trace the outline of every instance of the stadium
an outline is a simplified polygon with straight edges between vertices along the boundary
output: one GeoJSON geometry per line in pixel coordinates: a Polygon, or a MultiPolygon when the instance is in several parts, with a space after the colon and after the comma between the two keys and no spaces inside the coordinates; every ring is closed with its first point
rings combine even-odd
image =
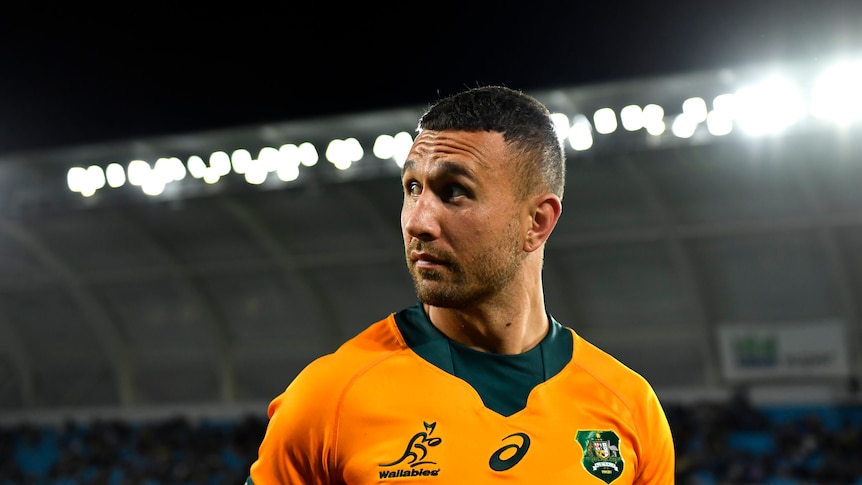
{"type": "MultiPolygon", "coordinates": [[[[265,406],[302,368],[382,316],[416,301],[404,263],[397,215],[401,205],[400,168],[424,105],[391,109],[5,155],[0,164],[0,483],[237,483],[244,480],[266,423],[265,406]]],[[[677,447],[677,483],[862,483],[862,396],[858,385],[862,370],[862,145],[862,62],[836,58],[816,62],[742,66],[530,92],[553,110],[568,159],[565,210],[548,244],[543,281],[552,315],[647,378],[666,407],[677,447]]]]}

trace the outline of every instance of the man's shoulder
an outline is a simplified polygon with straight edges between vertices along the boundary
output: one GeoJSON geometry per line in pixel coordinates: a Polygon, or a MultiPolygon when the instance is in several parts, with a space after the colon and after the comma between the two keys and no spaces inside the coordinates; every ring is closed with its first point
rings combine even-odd
{"type": "Polygon", "coordinates": [[[404,348],[403,341],[397,331],[397,327],[394,322],[393,315],[390,315],[370,325],[353,337],[346,341],[333,352],[316,358],[304,367],[295,377],[283,393],[274,400],[273,412],[277,407],[288,406],[296,412],[307,404],[318,411],[337,400],[331,398],[342,393],[356,376],[404,348]]]}
{"type": "Polygon", "coordinates": [[[574,360],[578,366],[589,373],[597,380],[612,387],[634,391],[650,391],[650,386],[646,379],[639,373],[627,364],[621,361],[615,356],[572,331],[575,340],[574,347],[574,360]]]}
{"type": "Polygon", "coordinates": [[[298,377],[312,377],[316,380],[322,379],[334,384],[339,380],[349,380],[351,376],[361,369],[373,364],[391,354],[405,348],[404,340],[400,335],[394,320],[394,314],[390,315],[368,326],[360,332],[343,343],[333,352],[319,357],[313,361],[302,371],[298,377]]]}

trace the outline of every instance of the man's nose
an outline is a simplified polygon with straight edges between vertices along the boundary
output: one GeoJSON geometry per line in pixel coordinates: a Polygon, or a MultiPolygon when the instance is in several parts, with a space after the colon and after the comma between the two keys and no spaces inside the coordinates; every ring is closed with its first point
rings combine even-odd
{"type": "Polygon", "coordinates": [[[423,240],[433,239],[439,236],[439,225],[438,216],[439,202],[430,192],[423,192],[418,196],[405,204],[403,218],[403,225],[405,232],[408,236],[423,240]]]}

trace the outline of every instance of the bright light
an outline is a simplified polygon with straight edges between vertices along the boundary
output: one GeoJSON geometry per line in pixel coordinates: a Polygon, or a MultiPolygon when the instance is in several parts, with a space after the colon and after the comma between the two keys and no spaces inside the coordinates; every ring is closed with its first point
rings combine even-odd
{"type": "Polygon", "coordinates": [[[207,167],[202,158],[196,155],[194,155],[189,157],[187,164],[188,171],[194,178],[198,179],[202,179],[206,172],[207,167]]]}
{"type": "Polygon", "coordinates": [[[263,147],[259,152],[257,162],[266,173],[274,172],[278,167],[282,156],[279,150],[273,147],[263,147]]]}
{"type": "Polygon", "coordinates": [[[299,148],[293,144],[284,144],[279,149],[280,156],[278,165],[276,169],[276,174],[279,179],[284,182],[288,182],[296,180],[299,176],[300,154],[299,148]]]}
{"type": "Polygon", "coordinates": [[[557,136],[560,141],[564,140],[568,133],[570,128],[569,123],[568,116],[563,113],[551,113],[551,119],[554,125],[557,136]]]}
{"type": "Polygon", "coordinates": [[[159,158],[156,162],[154,168],[155,175],[159,177],[166,183],[182,180],[186,176],[186,171],[185,167],[179,159],[175,157],[171,157],[169,158],[159,158]]]}
{"type": "Polygon", "coordinates": [[[284,144],[279,148],[279,152],[281,156],[282,163],[286,162],[292,164],[299,165],[301,156],[299,148],[294,144],[284,144]]]}
{"type": "Polygon", "coordinates": [[[706,122],[708,130],[713,136],[723,136],[728,134],[732,131],[733,125],[733,119],[725,112],[718,110],[714,110],[708,113],[706,122]]]}
{"type": "Polygon", "coordinates": [[[620,115],[622,126],[628,131],[636,131],[642,129],[644,126],[644,117],[642,107],[635,105],[628,105],[621,110],[620,115]]]}
{"type": "Polygon", "coordinates": [[[835,65],[822,74],[815,83],[812,89],[812,102],[811,109],[812,115],[818,118],[831,120],[839,124],[848,124],[862,119],[862,69],[862,61],[853,63],[846,62],[835,65]]]}
{"type": "Polygon", "coordinates": [[[246,182],[252,185],[259,185],[264,183],[267,177],[268,173],[258,162],[248,167],[248,169],[244,175],[246,182]]]}
{"type": "Polygon", "coordinates": [[[245,174],[252,160],[250,152],[245,149],[238,149],[233,151],[230,158],[233,171],[237,174],[245,174]]]}
{"type": "Polygon", "coordinates": [[[698,122],[685,113],[682,113],[676,116],[672,124],[671,130],[674,135],[680,138],[688,138],[692,137],[697,127],[698,122]]]}
{"type": "Polygon", "coordinates": [[[303,166],[310,167],[316,165],[319,159],[319,156],[317,151],[313,144],[309,142],[305,142],[299,145],[299,150],[300,162],[303,166]]]}
{"type": "Polygon", "coordinates": [[[204,182],[211,185],[217,183],[221,177],[217,169],[213,167],[207,167],[206,171],[203,178],[204,182]]]}
{"type": "Polygon", "coordinates": [[[727,93],[715,97],[712,104],[713,108],[707,115],[707,127],[710,133],[715,136],[723,136],[732,132],[736,109],[736,95],[727,93]]]}
{"type": "Polygon", "coordinates": [[[76,166],[70,168],[67,173],[67,185],[70,191],[81,193],[86,196],[92,195],[95,191],[90,189],[87,180],[87,170],[82,167],[76,166]],[[85,194],[88,192],[89,190],[89,195],[85,194]]]}
{"type": "Polygon", "coordinates": [[[402,169],[412,146],[414,141],[412,135],[405,131],[397,133],[394,137],[395,146],[394,157],[394,162],[402,169]]]}
{"type": "Polygon", "coordinates": [[[345,140],[345,147],[346,147],[349,159],[353,162],[357,162],[361,160],[364,156],[364,150],[360,142],[354,137],[350,137],[345,140]]]}
{"type": "Polygon", "coordinates": [[[683,103],[682,108],[683,115],[684,113],[688,119],[695,123],[701,123],[706,121],[708,115],[707,112],[707,107],[705,99],[698,97],[687,98],[683,103]]]}
{"type": "Polygon", "coordinates": [[[666,128],[664,121],[664,110],[660,105],[654,104],[648,104],[643,108],[644,122],[644,126],[650,135],[657,136],[663,134],[666,128]]]}
{"type": "Polygon", "coordinates": [[[344,146],[344,141],[340,139],[333,139],[329,143],[325,152],[325,158],[337,168],[340,170],[345,170],[350,167],[351,162],[344,146]]]}
{"type": "Polygon", "coordinates": [[[569,143],[572,148],[577,151],[582,151],[587,150],[593,146],[592,128],[588,119],[583,115],[577,115],[573,117],[573,122],[569,131],[568,138],[569,143]]]}
{"type": "Polygon", "coordinates": [[[327,160],[340,170],[345,170],[349,168],[353,162],[360,161],[365,154],[358,140],[354,138],[349,138],[345,140],[337,139],[332,139],[326,149],[325,156],[327,160]]]}
{"type": "Polygon", "coordinates": [[[737,93],[736,120],[742,130],[751,135],[776,134],[795,124],[799,119],[803,110],[803,100],[798,88],[787,79],[778,76],[774,76],[759,84],[743,88],[737,93]]]}
{"type": "Polygon", "coordinates": [[[123,168],[120,164],[116,163],[110,163],[106,168],[105,173],[108,184],[111,188],[117,188],[123,185],[126,181],[125,172],[123,168]]]}
{"type": "Polygon", "coordinates": [[[393,157],[395,152],[395,140],[393,136],[386,134],[382,134],[376,138],[372,148],[372,152],[378,159],[385,160],[393,157]]]}
{"type": "Polygon", "coordinates": [[[147,179],[151,170],[149,163],[143,160],[133,160],[128,163],[127,174],[128,180],[131,185],[139,186],[143,186],[147,179]]]}
{"type": "Polygon", "coordinates": [[[209,165],[214,171],[207,175],[211,178],[215,176],[217,181],[217,179],[230,173],[231,167],[231,160],[227,153],[223,151],[216,151],[211,154],[209,158],[209,165]]]}
{"type": "Polygon", "coordinates": [[[611,108],[603,108],[596,111],[593,118],[596,131],[601,134],[609,134],[614,132],[617,128],[617,121],[615,113],[611,108]]]}
{"type": "Polygon", "coordinates": [[[159,177],[155,175],[155,172],[151,172],[141,187],[144,194],[151,196],[157,196],[162,194],[166,185],[164,180],[159,177]]]}

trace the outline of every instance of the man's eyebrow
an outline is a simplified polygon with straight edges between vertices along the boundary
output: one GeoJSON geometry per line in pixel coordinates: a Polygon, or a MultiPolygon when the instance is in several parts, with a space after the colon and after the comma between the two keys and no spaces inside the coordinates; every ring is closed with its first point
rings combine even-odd
{"type": "MultiPolygon", "coordinates": [[[[458,163],[443,161],[435,167],[435,171],[452,175],[463,176],[469,178],[474,178],[473,173],[462,165],[458,163]]],[[[408,171],[415,168],[415,161],[407,160],[404,164],[401,172],[402,176],[408,171]]]]}
{"type": "Polygon", "coordinates": [[[411,160],[408,160],[403,164],[401,172],[402,176],[408,170],[410,170],[414,168],[415,164],[415,162],[411,160]]]}

